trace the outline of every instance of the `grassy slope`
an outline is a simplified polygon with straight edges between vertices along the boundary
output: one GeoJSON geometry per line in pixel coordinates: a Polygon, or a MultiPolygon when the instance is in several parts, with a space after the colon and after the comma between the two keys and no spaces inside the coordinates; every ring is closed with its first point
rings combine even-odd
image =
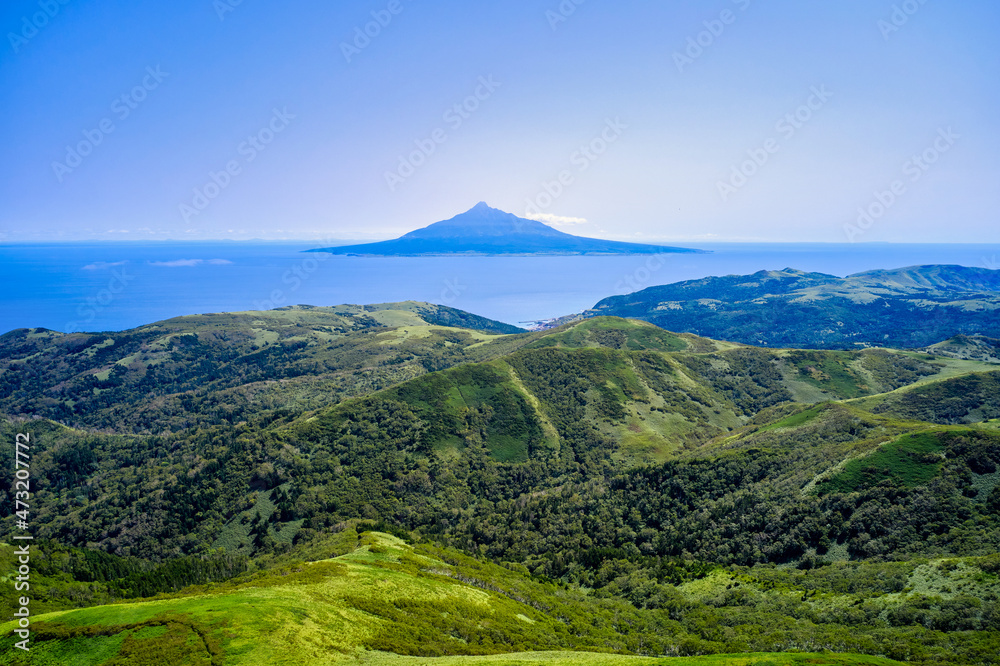
{"type": "MultiPolygon", "coordinates": [[[[662,462],[678,455],[685,448],[743,426],[760,408],[747,393],[768,394],[779,402],[794,400],[811,403],[879,395],[906,387],[931,384],[995,367],[990,364],[966,360],[942,359],[881,349],[856,352],[781,350],[757,350],[691,336],[677,336],[644,322],[602,317],[564,326],[527,344],[515,357],[492,362],[496,376],[513,371],[513,379],[498,384],[485,373],[472,373],[467,369],[457,369],[407,382],[389,394],[413,406],[422,417],[450,431],[447,445],[442,434],[435,444],[440,450],[456,447],[460,410],[475,409],[495,399],[491,385],[536,409],[518,408],[518,430],[506,437],[500,432],[488,433],[487,443],[500,460],[524,460],[529,444],[526,429],[545,429],[549,449],[554,444],[550,424],[561,408],[546,398],[547,378],[536,359],[561,353],[574,368],[587,394],[586,418],[619,447],[615,459],[628,466],[662,462]],[[755,363],[775,368],[772,380],[749,382],[755,363]],[[438,395],[432,407],[420,395],[438,395]]],[[[875,397],[866,404],[875,406],[881,398],[875,397]]]]}
{"type": "MultiPolygon", "coordinates": [[[[682,666],[737,664],[897,664],[876,657],[790,654],[727,655],[681,659],[658,659],[560,651],[558,647],[605,652],[608,648],[629,649],[612,627],[626,606],[592,599],[445,551],[412,547],[389,535],[366,532],[355,551],[333,559],[309,563],[287,563],[274,570],[228,583],[186,590],[169,598],[53,613],[32,618],[36,632],[30,653],[24,654],[4,642],[0,663],[32,665],[123,663],[134,664],[400,664],[676,664],[682,666]],[[468,656],[549,645],[553,651],[474,657],[468,656]],[[422,658],[399,656],[388,649],[441,656],[422,658]]],[[[351,529],[338,538],[343,543],[358,537],[351,529]]],[[[0,634],[7,635],[13,624],[0,625],[0,634]]]]}
{"type": "Polygon", "coordinates": [[[770,653],[732,654],[669,658],[648,658],[578,652],[529,652],[481,657],[466,657],[419,658],[372,654],[360,658],[357,663],[375,666],[458,666],[464,664],[479,664],[501,666],[588,666],[786,666],[801,665],[818,666],[890,666],[899,662],[883,658],[860,655],[844,655],[828,653],[770,653]]]}
{"type": "MultiPolygon", "coordinates": [[[[815,405],[784,405],[780,410],[767,412],[775,418],[763,414],[733,435],[712,440],[684,455],[688,459],[730,455],[735,452],[763,447],[778,450],[785,448],[799,457],[799,472],[792,483],[799,483],[807,470],[824,469],[802,490],[809,493],[815,488],[821,492],[851,492],[890,479],[895,483],[909,488],[925,485],[936,476],[945,461],[945,444],[949,439],[969,434],[989,438],[995,429],[991,423],[968,423],[957,417],[950,426],[944,416],[939,422],[908,418],[886,408],[886,403],[898,407],[898,396],[907,394],[903,391],[874,396],[860,400],[830,401],[815,405]],[[801,447],[800,442],[814,440],[818,434],[826,439],[822,447],[801,447]],[[846,438],[841,431],[848,427],[852,434],[846,438]]],[[[939,394],[954,394],[962,389],[968,375],[920,383],[923,388],[939,394]]]]}
{"type": "Polygon", "coordinates": [[[927,347],[927,352],[960,359],[972,359],[989,362],[1000,363],[1000,340],[983,336],[966,336],[960,335],[927,347]]]}

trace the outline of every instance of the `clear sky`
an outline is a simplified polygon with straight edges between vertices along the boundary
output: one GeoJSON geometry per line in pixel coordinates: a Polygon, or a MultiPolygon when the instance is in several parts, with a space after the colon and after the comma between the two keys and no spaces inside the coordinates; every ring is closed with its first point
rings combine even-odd
{"type": "Polygon", "coordinates": [[[12,241],[33,239],[386,238],[460,213],[480,201],[520,215],[531,215],[580,235],[632,240],[1000,242],[1000,4],[993,0],[682,1],[525,0],[491,3],[419,0],[326,1],[204,0],[7,0],[0,10],[0,96],[0,238],[12,241]]]}

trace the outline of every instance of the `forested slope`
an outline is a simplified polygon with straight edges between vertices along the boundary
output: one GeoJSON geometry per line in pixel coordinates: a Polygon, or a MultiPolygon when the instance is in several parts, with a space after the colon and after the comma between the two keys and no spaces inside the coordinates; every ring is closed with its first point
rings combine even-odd
{"type": "MultiPolygon", "coordinates": [[[[75,430],[46,420],[6,421],[3,437],[27,430],[33,434],[33,527],[38,538],[107,555],[66,555],[65,576],[104,585],[84,593],[71,582],[58,603],[71,606],[177,589],[186,584],[223,580],[294,556],[320,560],[323,541],[363,518],[371,525],[502,564],[526,579],[549,581],[654,614],[640,622],[679,622],[667,629],[634,629],[644,639],[623,649],[646,654],[670,654],[652,635],[690,636],[691,653],[825,648],[914,660],[957,659],[956,663],[994,663],[997,625],[994,555],[1000,547],[1000,429],[992,417],[1000,398],[1000,370],[993,364],[921,353],[873,349],[854,352],[756,348],[666,332],[647,323],[600,317],[539,334],[475,338],[467,331],[461,358],[482,358],[403,381],[310,410],[279,409],[156,435],[75,430]]],[[[410,340],[415,326],[378,328],[382,340],[410,340]]],[[[388,619],[401,610],[398,604],[374,613],[388,619]]],[[[10,512],[10,498],[0,495],[0,512],[10,512]]]]}
{"type": "Polygon", "coordinates": [[[1000,337],[1000,270],[949,265],[926,265],[887,270],[868,271],[844,277],[792,269],[762,271],[749,275],[719,276],[649,287],[629,294],[609,297],[597,303],[587,316],[618,316],[646,320],[672,331],[695,333],[713,338],[769,347],[844,349],[881,345],[905,348],[925,347],[959,334],[1000,337]]]}
{"type": "Polygon", "coordinates": [[[182,317],[121,332],[64,334],[43,329],[18,329],[0,337],[0,411],[10,416],[23,415],[48,418],[77,427],[140,433],[174,432],[198,425],[233,424],[272,409],[300,411],[334,403],[347,396],[363,394],[480,356],[466,356],[468,347],[513,336],[512,342],[503,342],[498,353],[517,341],[518,328],[443,306],[409,302],[376,305],[327,307],[293,306],[265,312],[211,314],[182,317]]]}

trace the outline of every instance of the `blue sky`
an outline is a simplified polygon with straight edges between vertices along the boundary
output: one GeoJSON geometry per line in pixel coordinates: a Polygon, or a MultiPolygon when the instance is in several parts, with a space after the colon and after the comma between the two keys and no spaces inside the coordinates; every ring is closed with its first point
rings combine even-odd
{"type": "Polygon", "coordinates": [[[685,1],[529,0],[489,4],[403,0],[361,2],[188,0],[175,3],[80,0],[16,0],[0,8],[0,82],[4,110],[0,123],[0,238],[11,241],[35,239],[386,238],[455,215],[482,200],[513,213],[532,215],[578,235],[653,241],[1000,242],[1000,132],[1000,5],[986,0],[946,3],[941,0],[804,2],[748,0],[685,1]]]}

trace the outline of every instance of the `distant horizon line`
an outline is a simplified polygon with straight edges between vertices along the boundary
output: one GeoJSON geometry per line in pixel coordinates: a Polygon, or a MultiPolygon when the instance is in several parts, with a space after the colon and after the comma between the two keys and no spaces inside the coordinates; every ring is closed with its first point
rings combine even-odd
{"type": "MultiPolygon", "coordinates": [[[[175,238],[157,239],[92,238],[86,239],[0,239],[0,246],[21,245],[91,244],[166,243],[194,244],[203,243],[249,243],[258,244],[278,243],[299,244],[341,244],[345,245],[381,242],[377,239],[358,239],[336,238],[319,239],[309,238],[285,238],[277,239],[255,238],[244,239],[222,238],[207,238],[193,239],[175,238]]],[[[1000,240],[984,242],[962,241],[939,242],[935,241],[824,241],[817,240],[797,241],[771,240],[729,240],[721,239],[705,241],[669,240],[657,240],[647,239],[644,244],[655,245],[663,243],[683,243],[687,245],[820,245],[857,246],[890,245],[996,246],[1000,246],[1000,240]]]]}

